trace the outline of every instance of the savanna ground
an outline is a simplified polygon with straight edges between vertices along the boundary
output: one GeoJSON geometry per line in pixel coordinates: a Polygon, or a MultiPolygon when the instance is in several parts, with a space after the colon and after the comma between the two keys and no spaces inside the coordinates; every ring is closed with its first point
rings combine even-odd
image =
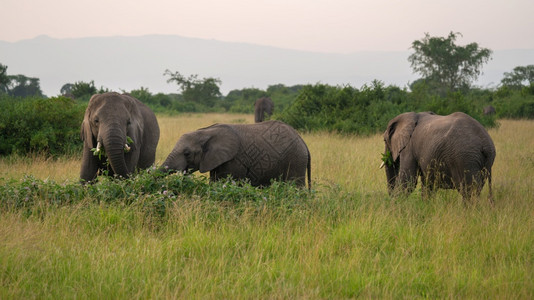
{"type": "MultiPolygon", "coordinates": [[[[303,199],[280,199],[281,202],[299,201],[304,205],[254,205],[249,201],[215,202],[196,197],[179,197],[162,218],[150,220],[134,205],[100,203],[91,199],[67,205],[43,207],[40,214],[27,215],[18,210],[0,209],[0,298],[216,298],[420,298],[470,298],[533,299],[534,292],[534,121],[499,120],[501,126],[489,131],[498,150],[493,170],[494,206],[488,203],[486,186],[481,197],[466,207],[455,191],[440,191],[432,199],[422,200],[419,191],[407,197],[393,199],[387,196],[384,171],[378,169],[383,148],[382,136],[359,137],[322,133],[302,134],[312,153],[313,192],[303,199]]],[[[36,155],[30,158],[12,157],[0,159],[1,184],[13,178],[19,179],[28,173],[40,179],[61,182],[75,182],[79,175],[80,158],[45,159],[36,155]]],[[[181,134],[216,122],[253,123],[253,115],[209,114],[193,114],[173,117],[159,116],[161,136],[156,161],[162,163],[181,134]]]]}

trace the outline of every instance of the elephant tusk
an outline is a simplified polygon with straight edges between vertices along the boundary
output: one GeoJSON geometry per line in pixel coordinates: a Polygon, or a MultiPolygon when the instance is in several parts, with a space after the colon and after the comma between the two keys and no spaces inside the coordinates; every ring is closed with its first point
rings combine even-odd
{"type": "Polygon", "coordinates": [[[96,151],[94,152],[99,152],[101,147],[101,143],[100,140],[97,144],[96,151]]]}
{"type": "Polygon", "coordinates": [[[382,162],[379,168],[380,169],[381,169],[385,166],[385,162],[382,162]]]}
{"type": "Polygon", "coordinates": [[[131,149],[131,147],[127,144],[126,143],[124,149],[125,153],[128,153],[131,149]]]}

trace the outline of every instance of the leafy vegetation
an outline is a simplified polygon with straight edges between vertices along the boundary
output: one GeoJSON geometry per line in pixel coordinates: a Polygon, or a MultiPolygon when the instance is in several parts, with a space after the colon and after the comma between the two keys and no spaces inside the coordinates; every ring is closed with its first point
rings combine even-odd
{"type": "Polygon", "coordinates": [[[431,37],[427,32],[423,39],[414,41],[411,48],[415,51],[408,58],[415,73],[420,73],[427,82],[432,82],[436,91],[442,94],[455,91],[461,89],[469,88],[471,84],[481,73],[482,66],[491,58],[492,50],[480,47],[477,43],[473,43],[463,46],[456,45],[456,39],[462,34],[451,32],[447,37],[431,37]]]}
{"type": "Polygon", "coordinates": [[[7,66],[0,64],[0,94],[4,94],[8,92],[8,85],[10,81],[7,74],[7,66]]]}
{"type": "Polygon", "coordinates": [[[198,79],[198,75],[194,74],[186,77],[178,72],[179,71],[173,72],[167,69],[164,74],[165,76],[169,76],[168,83],[175,82],[179,87],[182,93],[184,100],[190,102],[197,102],[207,107],[212,107],[215,105],[216,101],[220,99],[222,95],[218,86],[222,83],[220,79],[211,77],[198,79]]]}
{"type": "Polygon", "coordinates": [[[62,97],[49,98],[33,97],[19,98],[0,95],[0,155],[18,154],[22,155],[34,152],[42,152],[54,156],[81,152],[80,133],[80,126],[86,106],[75,102],[71,99],[62,97]]]}
{"type": "Polygon", "coordinates": [[[505,72],[504,77],[501,81],[502,86],[505,86],[509,88],[521,89],[526,86],[534,86],[534,65],[528,65],[526,66],[518,66],[514,68],[512,72],[505,72]]]}
{"type": "Polygon", "coordinates": [[[185,176],[179,175],[167,176],[154,168],[150,170],[144,170],[128,179],[100,176],[95,184],[85,185],[75,182],[59,184],[52,180],[41,180],[29,175],[20,180],[9,180],[0,187],[1,211],[22,211],[28,216],[35,213],[40,213],[40,209],[44,206],[60,207],[66,205],[77,205],[91,198],[96,203],[113,203],[121,205],[140,205],[150,213],[155,213],[159,216],[164,216],[168,207],[181,197],[200,197],[206,201],[241,203],[252,202],[259,207],[274,205],[278,207],[282,205],[289,207],[303,204],[309,196],[307,190],[300,189],[293,185],[274,181],[272,186],[263,189],[252,187],[249,183],[238,182],[229,179],[210,184],[206,177],[185,176]],[[143,200],[139,200],[141,194],[143,200]],[[286,199],[292,199],[289,203],[286,199]]]}
{"type": "Polygon", "coordinates": [[[321,130],[333,131],[342,133],[373,134],[385,130],[389,120],[401,113],[409,111],[432,111],[438,114],[445,115],[458,111],[466,112],[487,127],[496,126],[495,116],[484,116],[481,109],[488,101],[485,97],[473,93],[467,95],[461,92],[450,93],[445,97],[417,92],[412,92],[393,86],[386,87],[379,81],[373,81],[371,86],[364,85],[360,90],[349,86],[335,87],[322,84],[308,85],[303,88],[292,106],[280,113],[276,113],[273,117],[288,123],[297,129],[310,131],[321,130]]]}

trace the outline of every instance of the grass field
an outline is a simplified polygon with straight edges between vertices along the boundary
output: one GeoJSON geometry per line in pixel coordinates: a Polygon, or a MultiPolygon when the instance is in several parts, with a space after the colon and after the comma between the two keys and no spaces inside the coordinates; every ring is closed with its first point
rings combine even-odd
{"type": "MultiPolygon", "coordinates": [[[[28,215],[24,210],[0,208],[0,299],[63,298],[350,298],[470,298],[533,299],[534,292],[534,121],[500,120],[501,127],[489,130],[498,151],[493,171],[494,207],[488,203],[486,186],[481,197],[466,208],[457,192],[440,190],[432,199],[422,200],[418,191],[407,197],[393,199],[387,196],[384,171],[378,169],[384,145],[380,135],[368,137],[343,136],[326,133],[302,134],[312,154],[312,177],[315,191],[305,198],[281,199],[276,203],[262,206],[249,200],[240,201],[238,192],[234,201],[214,201],[198,196],[178,196],[163,217],[148,217],[139,206],[121,201],[104,203],[88,199],[65,205],[45,205],[32,209],[39,212],[28,215]]],[[[76,182],[79,175],[80,158],[47,159],[37,156],[0,158],[0,183],[6,185],[29,174],[40,180],[54,181],[60,184],[76,182]]],[[[173,117],[160,116],[161,137],[156,160],[161,164],[181,134],[217,122],[252,123],[253,115],[193,114],[173,117]]]]}

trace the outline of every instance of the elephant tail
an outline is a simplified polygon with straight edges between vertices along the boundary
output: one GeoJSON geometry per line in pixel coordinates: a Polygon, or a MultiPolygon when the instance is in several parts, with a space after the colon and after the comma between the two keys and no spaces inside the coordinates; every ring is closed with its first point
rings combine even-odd
{"type": "Polygon", "coordinates": [[[482,152],[484,156],[485,160],[483,168],[484,168],[484,174],[488,182],[489,193],[488,197],[491,204],[495,203],[494,202],[493,200],[492,185],[492,166],[494,162],[496,154],[496,151],[494,146],[492,142],[490,145],[487,145],[483,147],[482,152]]]}
{"type": "Polygon", "coordinates": [[[308,184],[308,188],[311,192],[311,156],[309,150],[306,145],[306,148],[308,153],[307,170],[308,184]]]}
{"type": "Polygon", "coordinates": [[[487,176],[488,180],[489,195],[488,197],[491,204],[494,204],[492,189],[492,174],[490,169],[487,176]]]}

